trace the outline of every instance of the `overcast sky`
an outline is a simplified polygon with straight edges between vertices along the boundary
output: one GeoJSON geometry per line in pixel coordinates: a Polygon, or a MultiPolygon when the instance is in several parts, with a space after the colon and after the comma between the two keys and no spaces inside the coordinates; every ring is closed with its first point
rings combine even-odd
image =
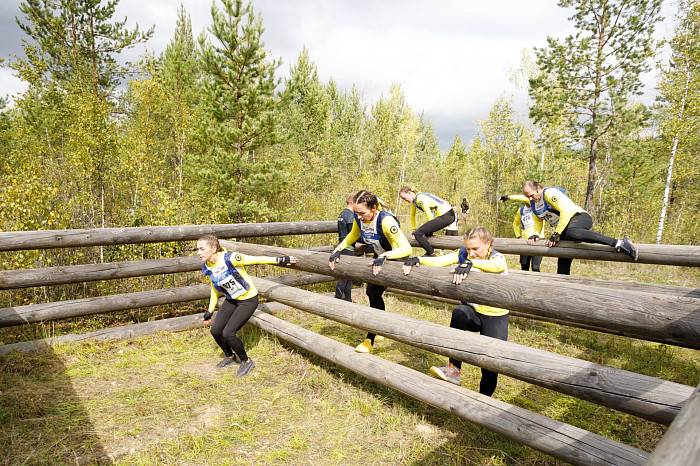
{"type": "MultiPolygon", "coordinates": [[[[519,69],[524,51],[545,45],[547,36],[564,37],[574,31],[568,19],[572,12],[557,7],[556,0],[454,0],[430,2],[411,0],[253,0],[254,10],[263,17],[265,47],[275,57],[283,60],[279,73],[286,76],[305,45],[317,67],[320,79],[325,82],[332,77],[342,89],[350,89],[354,83],[362,91],[367,104],[371,105],[396,82],[401,85],[407,101],[415,113],[423,112],[432,121],[442,149],[448,149],[457,133],[468,144],[476,132],[475,119],[485,118],[498,96],[513,96],[517,111],[527,113],[527,90],[516,88],[508,79],[508,71],[519,69]]],[[[148,43],[124,54],[126,59],[134,60],[146,50],[160,54],[173,36],[179,2],[170,0],[120,0],[114,20],[128,19],[127,27],[132,30],[137,22],[143,30],[155,24],[155,35],[148,43]]],[[[21,52],[21,43],[25,36],[14,21],[22,0],[0,0],[0,58],[21,52]]],[[[195,38],[211,24],[210,0],[182,0],[191,18],[195,38]]],[[[25,90],[23,84],[6,68],[0,70],[0,95],[12,95],[25,90]]],[[[661,13],[667,18],[657,29],[657,37],[671,37],[676,4],[666,1],[661,13]]],[[[656,72],[643,78],[647,86],[644,102],[652,103],[656,72]]]]}

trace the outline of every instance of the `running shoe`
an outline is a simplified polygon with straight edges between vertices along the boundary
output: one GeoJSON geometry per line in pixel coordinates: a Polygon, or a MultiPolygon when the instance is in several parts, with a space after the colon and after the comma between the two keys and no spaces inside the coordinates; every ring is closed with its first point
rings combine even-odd
{"type": "Polygon", "coordinates": [[[247,376],[250,372],[255,366],[255,365],[252,359],[248,358],[248,360],[244,362],[242,362],[237,372],[237,377],[242,377],[247,376]]]}
{"type": "Polygon", "coordinates": [[[430,371],[431,375],[435,377],[455,384],[460,386],[460,381],[461,371],[451,364],[446,367],[441,367],[439,368],[434,366],[430,367],[430,371]]]}
{"type": "Polygon", "coordinates": [[[374,340],[376,344],[377,343],[378,343],[382,341],[383,339],[384,341],[384,337],[380,335],[376,335],[374,340]]]}
{"type": "Polygon", "coordinates": [[[355,351],[359,353],[372,353],[373,351],[373,345],[370,339],[368,338],[367,338],[360,344],[355,348],[355,351]]]}
{"type": "Polygon", "coordinates": [[[215,366],[220,369],[223,368],[239,363],[239,361],[236,355],[232,356],[234,357],[226,357],[215,366]]]}
{"type": "Polygon", "coordinates": [[[629,256],[635,261],[638,259],[638,252],[636,247],[631,241],[628,236],[624,236],[619,246],[616,248],[618,252],[623,252],[629,256]]]}

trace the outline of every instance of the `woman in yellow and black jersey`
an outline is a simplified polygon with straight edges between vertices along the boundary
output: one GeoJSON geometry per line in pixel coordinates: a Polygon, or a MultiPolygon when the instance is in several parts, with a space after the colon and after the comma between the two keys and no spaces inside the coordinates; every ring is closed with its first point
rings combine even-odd
{"type": "Polygon", "coordinates": [[[438,197],[431,194],[421,192],[406,186],[401,188],[399,195],[403,200],[412,204],[411,215],[412,238],[416,240],[425,251],[427,256],[436,256],[434,250],[427,238],[431,236],[435,232],[446,228],[456,222],[457,218],[455,213],[450,203],[438,197]],[[422,211],[429,220],[420,227],[416,229],[416,214],[417,210],[422,211]]]}
{"type": "Polygon", "coordinates": [[[251,256],[229,252],[222,248],[217,238],[210,234],[197,239],[197,255],[203,263],[202,272],[211,282],[211,293],[208,311],[204,313],[203,321],[208,324],[212,317],[220,296],[224,295],[226,299],[220,308],[211,327],[211,334],[224,353],[224,359],[217,364],[217,368],[223,368],[239,362],[241,363],[236,375],[240,377],[245,376],[255,367],[253,360],[248,357],[243,344],[236,334],[252,316],[258,304],[258,291],[245,270],[244,265],[267,264],[287,265],[296,263],[296,258],[292,256],[271,257],[263,256],[251,256]]]}
{"type": "MultiPolygon", "coordinates": [[[[471,270],[475,269],[484,272],[490,273],[507,274],[507,266],[505,257],[500,253],[492,249],[493,235],[491,231],[484,227],[478,226],[468,230],[464,235],[465,247],[446,255],[435,257],[411,257],[405,260],[403,268],[404,274],[408,275],[413,267],[421,264],[442,267],[456,264],[452,283],[460,284],[471,270]]],[[[457,329],[478,332],[482,335],[507,341],[508,335],[509,310],[472,303],[463,302],[453,309],[450,326],[457,329]]],[[[435,377],[460,385],[461,361],[451,358],[447,367],[430,367],[430,373],[435,377]]],[[[498,373],[481,368],[482,378],[480,384],[480,393],[491,396],[495,390],[497,383],[498,373]]]]}
{"type": "MultiPolygon", "coordinates": [[[[527,239],[534,235],[536,235],[540,237],[544,235],[544,221],[535,216],[528,202],[523,205],[517,210],[513,220],[513,229],[516,238],[523,239],[527,239]]],[[[521,254],[519,258],[521,269],[526,271],[530,270],[530,264],[533,272],[540,272],[541,263],[543,258],[542,256],[530,256],[521,254]]]]}
{"type": "MultiPolygon", "coordinates": [[[[546,221],[555,229],[547,241],[547,247],[553,247],[560,239],[582,242],[608,245],[626,254],[636,261],[638,252],[635,246],[626,235],[621,239],[612,238],[589,230],[592,226],[592,219],[589,214],[570,199],[562,188],[552,187],[544,187],[536,181],[528,180],[522,184],[522,195],[503,196],[501,200],[513,199],[529,203],[535,216],[542,221],[546,221]]],[[[572,258],[559,258],[557,274],[570,274],[572,258]]],[[[533,244],[539,239],[539,235],[535,234],[528,237],[527,244],[533,244]]]]}
{"type": "MultiPolygon", "coordinates": [[[[398,220],[389,212],[379,208],[377,197],[368,191],[362,190],[355,195],[354,202],[354,222],[351,230],[341,243],[337,245],[329,259],[329,267],[335,271],[335,264],[340,261],[341,251],[351,244],[358,240],[371,246],[374,251],[374,259],[372,263],[374,276],[379,273],[386,260],[399,259],[409,256],[412,252],[412,247],[401,230],[398,220]]],[[[368,283],[366,291],[371,307],[384,310],[385,304],[382,295],[386,287],[368,283]]],[[[368,333],[364,342],[356,347],[357,352],[367,353],[372,352],[376,334],[368,333]]]]}

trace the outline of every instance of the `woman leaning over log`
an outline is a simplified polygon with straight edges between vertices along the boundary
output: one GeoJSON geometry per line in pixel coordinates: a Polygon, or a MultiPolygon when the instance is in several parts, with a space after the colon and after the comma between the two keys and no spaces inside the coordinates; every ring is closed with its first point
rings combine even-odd
{"type": "Polygon", "coordinates": [[[427,238],[431,236],[437,231],[450,227],[454,223],[456,227],[457,217],[450,203],[442,199],[431,194],[421,192],[409,187],[405,186],[401,188],[399,195],[403,200],[412,204],[411,213],[412,238],[415,239],[426,252],[426,256],[436,256],[433,248],[427,238]],[[429,220],[420,227],[416,229],[416,214],[417,210],[421,210],[429,220]]]}
{"type": "Polygon", "coordinates": [[[222,248],[217,238],[211,234],[197,239],[197,255],[203,263],[202,272],[211,282],[211,295],[208,311],[204,313],[203,320],[206,325],[210,322],[220,296],[224,294],[226,299],[220,308],[211,327],[211,334],[224,353],[224,359],[217,364],[216,368],[224,368],[240,362],[236,375],[243,378],[255,367],[253,360],[248,357],[242,341],[236,334],[251,317],[258,305],[258,291],[244,269],[244,265],[269,264],[287,265],[296,263],[296,258],[292,256],[269,257],[265,256],[247,256],[239,253],[229,252],[222,248]]]}
{"type": "MultiPolygon", "coordinates": [[[[408,275],[413,267],[422,264],[442,267],[457,264],[454,270],[453,283],[460,284],[472,268],[483,272],[492,273],[507,274],[507,266],[505,257],[500,253],[492,249],[493,235],[491,231],[484,227],[478,226],[468,230],[464,235],[465,247],[446,255],[435,257],[411,257],[405,260],[403,268],[404,274],[408,275]]],[[[507,341],[508,331],[509,310],[472,303],[464,302],[453,309],[451,318],[450,327],[462,330],[477,331],[482,335],[507,341]]],[[[447,367],[430,367],[430,373],[435,377],[460,385],[461,361],[450,358],[447,367]]],[[[498,373],[487,370],[482,368],[482,378],[480,384],[480,393],[491,397],[496,388],[498,373]]]]}
{"type": "MultiPolygon", "coordinates": [[[[340,261],[341,251],[354,242],[359,240],[373,248],[374,252],[374,259],[371,263],[374,276],[379,273],[386,260],[399,259],[409,256],[412,252],[412,247],[401,230],[398,220],[389,212],[380,208],[376,195],[362,189],[354,196],[354,222],[350,232],[341,243],[337,245],[329,259],[329,267],[335,271],[335,264],[340,261]]],[[[385,304],[382,295],[387,287],[368,283],[366,291],[371,307],[384,310],[385,304]]],[[[372,333],[368,333],[365,341],[356,347],[356,351],[362,353],[372,353],[376,335],[372,333]]]]}

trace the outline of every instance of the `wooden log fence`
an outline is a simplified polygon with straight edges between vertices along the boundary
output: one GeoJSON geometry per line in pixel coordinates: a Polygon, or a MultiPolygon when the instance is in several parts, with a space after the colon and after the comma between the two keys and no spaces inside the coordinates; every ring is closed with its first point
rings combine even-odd
{"type": "Polygon", "coordinates": [[[449,269],[425,266],[417,267],[408,278],[403,274],[400,262],[387,261],[380,274],[374,277],[368,259],[343,256],[333,272],[328,266],[328,254],[309,252],[244,243],[224,241],[225,247],[244,253],[265,255],[284,254],[295,254],[298,259],[295,269],[341,277],[414,292],[501,307],[543,320],[553,319],[560,323],[606,332],[637,338],[696,349],[700,349],[700,299],[651,293],[644,293],[567,283],[537,283],[524,281],[515,276],[471,272],[459,287],[451,283],[449,269]]]}
{"type": "Polygon", "coordinates": [[[700,385],[698,385],[692,395],[655,448],[646,465],[651,466],[677,466],[696,465],[700,464],[700,385]]]}
{"type": "MultiPolygon", "coordinates": [[[[210,296],[210,285],[195,285],[190,286],[113,295],[15,307],[0,309],[0,328],[38,322],[85,316],[141,308],[205,299],[210,296]]],[[[270,279],[280,283],[297,286],[334,281],[332,277],[314,274],[288,274],[270,279]]]]}
{"type": "Polygon", "coordinates": [[[89,229],[0,232],[0,251],[8,251],[96,246],[193,240],[207,234],[212,234],[222,238],[234,238],[312,234],[337,233],[337,221],[314,221],[312,222],[282,222],[168,226],[89,229]]]}
{"type": "MultiPolygon", "coordinates": [[[[0,355],[8,354],[14,352],[29,352],[52,348],[56,346],[73,342],[92,340],[102,342],[117,339],[125,339],[151,335],[162,332],[173,333],[207,326],[202,323],[202,313],[189,315],[169,318],[152,321],[107,328],[85,333],[63,335],[37,340],[4,345],[0,346],[0,355]]],[[[264,312],[273,314],[288,306],[275,302],[261,303],[257,309],[264,312]]]]}
{"type": "Polygon", "coordinates": [[[521,277],[525,280],[530,280],[541,283],[553,282],[592,286],[596,286],[635,292],[666,294],[682,297],[696,298],[700,298],[700,288],[696,288],[681,286],[654,284],[588,277],[554,274],[555,273],[533,272],[517,270],[508,270],[509,275],[521,277]]]}
{"type": "MultiPolygon", "coordinates": [[[[550,248],[546,246],[546,239],[538,241],[535,245],[528,245],[525,239],[505,238],[495,238],[493,246],[498,251],[505,254],[511,254],[554,257],[565,257],[577,259],[599,260],[623,262],[634,262],[625,254],[616,252],[614,248],[604,245],[561,241],[554,247],[550,248]]],[[[639,253],[637,263],[694,267],[700,267],[700,246],[678,245],[666,245],[636,244],[639,253]]],[[[435,249],[457,249],[465,246],[462,237],[445,236],[434,236],[428,239],[435,249]]],[[[418,243],[412,240],[411,244],[415,247],[419,247],[418,243]]]]}
{"type": "Polygon", "coordinates": [[[258,278],[252,278],[261,296],[348,325],[385,336],[391,339],[504,374],[509,376],[663,424],[669,424],[692,393],[692,387],[552,353],[459,330],[364,306],[277,284],[258,278]]]}
{"type": "Polygon", "coordinates": [[[201,270],[202,262],[195,256],[162,259],[130,261],[68,266],[49,267],[34,269],[0,270],[0,290],[23,288],[95,281],[128,278],[153,275],[178,273],[201,270]]]}
{"type": "Polygon", "coordinates": [[[601,436],[457,386],[433,378],[425,374],[370,354],[358,354],[353,348],[267,314],[256,312],[250,322],[286,342],[290,343],[364,377],[449,413],[569,463],[579,465],[643,465],[648,453],[601,436]]]}

